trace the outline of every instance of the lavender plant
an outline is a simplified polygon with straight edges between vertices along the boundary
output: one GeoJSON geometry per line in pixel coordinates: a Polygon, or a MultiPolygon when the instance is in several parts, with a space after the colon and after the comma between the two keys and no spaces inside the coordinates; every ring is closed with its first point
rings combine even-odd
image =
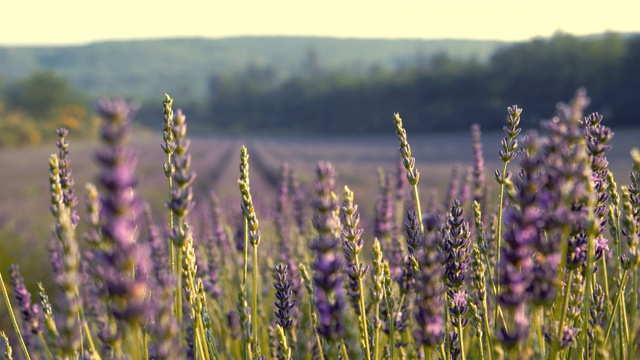
{"type": "MultiPolygon", "coordinates": [[[[120,98],[100,100],[97,109],[102,119],[97,182],[84,187],[86,205],[78,210],[67,129],[57,130],[56,153],[49,158],[49,198],[54,233],[47,245],[53,282],[39,285],[38,300],[31,296],[29,276],[24,280],[16,265],[9,268],[7,284],[0,273],[0,282],[12,327],[1,332],[0,358],[53,359],[267,359],[501,359],[506,358],[593,359],[600,358],[631,359],[637,357],[640,336],[637,271],[640,261],[640,151],[632,152],[633,168],[626,183],[616,184],[607,157],[613,135],[600,114],[583,115],[589,100],[581,90],[570,104],[559,104],[556,115],[538,130],[520,138],[520,107],[510,106],[500,153],[503,169],[495,174],[498,186],[492,190],[484,181],[484,161],[479,127],[472,127],[470,163],[455,167],[443,202],[431,186],[424,214],[420,202],[416,164],[400,115],[393,116],[401,157],[399,176],[393,181],[380,170],[379,191],[370,227],[368,213],[359,213],[352,190],[346,185],[340,199],[334,191],[338,180],[332,163],[319,162],[311,192],[304,185],[305,174],[293,176],[293,165],[283,165],[271,195],[257,180],[250,184],[248,149],[240,148],[240,209],[210,196],[212,189],[194,181],[184,113],[172,110],[173,100],[166,94],[163,103],[163,134],[164,170],[171,192],[164,216],[156,216],[137,193],[137,152],[128,142],[136,107],[120,98]],[[229,229],[240,214],[239,248],[243,261],[233,247],[229,229]],[[276,199],[275,207],[260,206],[263,199],[276,199]],[[405,183],[413,185],[413,196],[405,198],[405,183]],[[86,243],[78,244],[76,230],[81,229],[86,243]],[[267,281],[265,268],[273,271],[273,281],[267,281]],[[194,207],[201,198],[213,200],[194,207]],[[50,302],[45,286],[56,300],[50,302]]],[[[272,165],[261,153],[259,172],[272,165]]]]}

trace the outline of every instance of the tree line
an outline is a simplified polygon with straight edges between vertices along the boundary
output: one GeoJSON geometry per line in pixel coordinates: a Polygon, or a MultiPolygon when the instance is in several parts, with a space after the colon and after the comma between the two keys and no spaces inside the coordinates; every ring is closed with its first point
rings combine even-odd
{"type": "Polygon", "coordinates": [[[0,81],[0,148],[12,146],[20,146],[37,144],[46,139],[50,139],[56,136],[56,129],[62,126],[72,131],[75,136],[94,136],[98,120],[89,107],[89,100],[78,90],[69,84],[68,80],[50,71],[43,71],[35,72],[21,80],[5,84],[0,81]]]}
{"type": "MultiPolygon", "coordinates": [[[[625,35],[610,33],[589,37],[577,37],[560,32],[550,38],[542,38],[498,48],[489,59],[458,58],[442,53],[409,61],[395,68],[368,65],[363,69],[329,67],[313,56],[308,56],[296,75],[283,79],[272,64],[251,64],[241,71],[201,75],[208,79],[208,89],[205,97],[176,93],[171,95],[181,100],[176,103],[188,115],[190,127],[199,133],[234,134],[367,134],[388,133],[393,112],[399,112],[412,133],[443,131],[467,131],[471,123],[478,123],[486,130],[501,129],[507,106],[517,104],[524,109],[523,127],[536,128],[540,120],[553,116],[556,102],[570,99],[578,88],[585,87],[592,101],[588,111],[598,111],[605,116],[607,123],[618,128],[640,125],[640,35],[625,35]]],[[[91,110],[95,99],[84,94],[66,79],[50,71],[38,71],[19,81],[0,83],[0,146],[39,142],[42,138],[54,134],[55,127],[63,125],[72,129],[74,134],[92,134],[96,125],[91,110]]],[[[141,101],[137,120],[139,124],[159,131],[162,125],[161,102],[165,89],[158,89],[158,101],[141,101]]]]}
{"type": "MultiPolygon", "coordinates": [[[[577,37],[567,34],[559,33],[550,38],[533,40],[498,49],[488,61],[453,59],[444,54],[436,55],[425,61],[392,70],[372,67],[361,74],[338,70],[330,70],[309,66],[309,71],[278,83],[268,68],[249,68],[244,72],[223,76],[217,75],[210,78],[207,98],[200,101],[188,101],[183,104],[194,127],[219,133],[322,134],[371,134],[388,132],[392,114],[399,111],[411,132],[466,131],[471,123],[478,123],[486,129],[500,129],[508,106],[517,104],[524,109],[523,119],[525,127],[536,127],[541,119],[550,118],[558,101],[570,99],[578,88],[585,86],[592,100],[589,111],[599,111],[611,126],[622,127],[640,125],[640,36],[627,36],[611,33],[590,37],[577,37]]],[[[143,106],[144,119],[157,128],[158,106],[143,106]]]]}

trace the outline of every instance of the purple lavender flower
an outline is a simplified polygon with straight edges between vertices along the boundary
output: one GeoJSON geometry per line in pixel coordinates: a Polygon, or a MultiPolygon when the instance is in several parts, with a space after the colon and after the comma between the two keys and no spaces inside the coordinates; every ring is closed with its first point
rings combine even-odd
{"type": "Polygon", "coordinates": [[[368,267],[358,261],[358,255],[362,250],[364,243],[362,237],[363,229],[359,228],[360,216],[358,211],[358,207],[354,202],[354,194],[349,188],[345,186],[340,214],[342,222],[342,250],[346,264],[348,282],[346,287],[351,305],[357,315],[361,315],[360,300],[361,294],[360,283],[368,270],[368,267]]]}
{"type": "Polygon", "coordinates": [[[487,202],[487,191],[484,170],[484,161],[481,137],[481,129],[479,124],[473,124],[471,128],[472,136],[472,143],[474,163],[473,164],[473,201],[476,201],[480,204],[482,213],[486,213],[488,205],[487,202]]]}
{"type": "Polygon", "coordinates": [[[315,272],[313,278],[315,287],[314,292],[318,314],[318,333],[330,341],[335,341],[344,335],[343,316],[345,305],[342,286],[343,278],[341,274],[343,265],[338,253],[340,246],[340,221],[337,215],[339,206],[339,202],[333,190],[335,186],[334,167],[330,162],[320,162],[317,166],[317,179],[314,186],[317,195],[313,202],[315,210],[313,218],[313,224],[318,234],[311,242],[310,247],[315,253],[315,259],[313,265],[315,272]]]}
{"type": "MultiPolygon", "coordinates": [[[[528,320],[525,315],[525,303],[530,297],[529,289],[531,285],[534,265],[531,256],[534,244],[538,243],[541,236],[538,225],[541,214],[540,210],[536,205],[536,197],[539,193],[539,186],[536,180],[538,175],[537,168],[540,164],[532,156],[531,152],[526,153],[521,163],[523,169],[520,174],[520,178],[516,186],[517,191],[516,196],[519,206],[518,210],[512,209],[505,213],[507,231],[504,235],[505,246],[501,250],[501,259],[499,265],[501,292],[499,296],[499,301],[502,306],[506,307],[518,322],[509,327],[509,331],[502,327],[497,335],[498,339],[507,347],[513,346],[527,337],[528,320]]],[[[529,140],[527,149],[533,150],[537,144],[536,137],[532,136],[529,140]]]]}
{"type": "Polygon", "coordinates": [[[382,170],[379,170],[379,180],[380,192],[376,199],[375,208],[375,215],[374,236],[378,238],[384,246],[390,239],[394,230],[393,215],[394,211],[391,190],[391,184],[389,179],[382,170]]]}
{"type": "Polygon", "coordinates": [[[75,353],[80,345],[81,337],[78,320],[81,304],[79,288],[81,281],[78,271],[80,263],[80,254],[76,239],[74,222],[71,209],[67,208],[64,203],[64,195],[60,180],[60,169],[57,155],[51,155],[49,161],[49,177],[51,200],[50,210],[56,219],[56,223],[54,228],[57,244],[51,243],[49,247],[51,263],[54,267],[55,280],[60,286],[64,292],[64,297],[60,303],[64,316],[61,323],[59,340],[61,349],[64,354],[71,355],[75,353]]]}
{"type": "Polygon", "coordinates": [[[100,272],[111,300],[111,311],[115,317],[130,323],[140,323],[146,319],[152,309],[147,297],[149,286],[145,278],[131,275],[137,273],[147,274],[151,269],[150,255],[147,247],[137,242],[137,215],[142,214],[143,202],[138,198],[133,189],[137,182],[134,172],[136,163],[136,155],[124,145],[131,129],[131,122],[135,113],[135,107],[121,98],[103,99],[99,101],[97,110],[103,121],[100,131],[100,136],[105,146],[96,155],[97,160],[102,169],[97,180],[104,188],[101,201],[101,217],[103,221],[102,234],[109,247],[102,255],[100,272]]]}
{"type": "Polygon", "coordinates": [[[281,173],[279,191],[276,203],[276,210],[274,222],[278,233],[279,241],[278,245],[280,251],[279,260],[286,265],[292,282],[292,291],[294,296],[299,293],[300,287],[300,280],[297,274],[297,264],[293,256],[292,241],[291,235],[292,206],[290,190],[291,172],[290,166],[286,162],[281,164],[281,173]]]}
{"type": "Polygon", "coordinates": [[[414,316],[416,324],[416,328],[413,333],[417,343],[428,347],[432,347],[443,342],[445,335],[445,325],[443,316],[444,304],[442,297],[444,290],[442,283],[442,277],[443,273],[442,262],[435,240],[430,238],[426,238],[424,246],[415,254],[420,265],[420,271],[416,276],[415,291],[417,298],[415,302],[416,306],[414,316]]]}
{"type": "Polygon", "coordinates": [[[400,275],[404,260],[403,247],[403,242],[400,238],[398,232],[398,228],[394,221],[394,204],[390,178],[386,175],[382,169],[379,169],[379,181],[380,191],[376,199],[375,210],[375,215],[374,236],[380,240],[383,249],[388,256],[392,279],[397,280],[400,275]]]}
{"type": "MultiPolygon", "coordinates": [[[[67,139],[68,130],[64,128],[60,128],[56,131],[59,138],[56,142],[56,146],[59,148],[59,152],[58,156],[59,160],[60,178],[60,182],[63,193],[63,202],[66,207],[70,209],[77,205],[77,199],[75,195],[73,187],[75,184],[72,174],[71,162],[69,158],[69,143],[67,139]]],[[[73,226],[77,225],[79,218],[75,211],[72,211],[71,216],[73,226]]]]}
{"type": "Polygon", "coordinates": [[[395,195],[396,203],[396,207],[400,212],[399,216],[402,214],[405,198],[406,190],[408,186],[408,180],[405,174],[406,170],[405,170],[403,161],[402,157],[398,157],[396,172],[396,179],[395,188],[396,190],[395,195]]]}
{"type": "Polygon", "coordinates": [[[513,312],[513,324],[508,331],[502,326],[499,329],[496,335],[497,339],[507,348],[512,348],[526,339],[528,335],[529,327],[529,320],[527,317],[524,304],[520,304],[513,312]]]}
{"type": "Polygon", "coordinates": [[[240,337],[240,318],[238,314],[238,312],[231,310],[230,309],[226,315],[227,320],[227,324],[231,333],[231,335],[232,339],[236,339],[240,337]]]}
{"type": "Polygon", "coordinates": [[[460,174],[461,170],[460,165],[457,164],[453,166],[448,184],[447,196],[445,199],[445,206],[448,206],[453,203],[454,199],[459,198],[460,186],[460,174]]]}
{"type": "Polygon", "coordinates": [[[469,236],[468,224],[463,218],[463,212],[460,201],[454,198],[450,213],[447,219],[447,227],[443,229],[443,250],[445,254],[445,277],[448,289],[456,291],[464,284],[467,278],[469,269],[469,236]]]}
{"type": "Polygon", "coordinates": [[[151,282],[153,295],[157,300],[154,316],[150,318],[149,331],[153,336],[153,342],[150,347],[150,356],[153,358],[164,359],[171,359],[180,357],[181,349],[182,348],[178,339],[180,330],[176,319],[173,315],[173,290],[175,287],[175,280],[170,271],[166,244],[160,236],[158,228],[152,224],[149,229],[148,240],[150,246],[152,250],[153,264],[153,277],[151,282]]]}
{"type": "Polygon", "coordinates": [[[10,282],[23,321],[24,329],[23,337],[27,346],[34,346],[34,340],[32,335],[38,336],[38,335],[42,334],[43,329],[40,317],[42,312],[40,306],[36,303],[31,303],[31,294],[26,287],[22,276],[19,271],[19,266],[14,264],[9,267],[10,282]]]}
{"type": "Polygon", "coordinates": [[[608,162],[605,154],[611,149],[611,145],[605,145],[613,138],[614,134],[610,129],[602,124],[603,116],[596,113],[594,113],[581,120],[580,124],[587,142],[587,149],[590,159],[592,174],[592,179],[597,196],[596,203],[594,210],[598,227],[596,238],[596,258],[601,258],[603,254],[608,249],[607,240],[605,236],[609,208],[607,204],[609,197],[608,189],[609,185],[607,178],[608,170],[608,162]]]}
{"type": "Polygon", "coordinates": [[[292,198],[293,204],[293,216],[297,225],[297,229],[300,234],[303,234],[306,228],[306,209],[308,205],[307,200],[307,195],[304,191],[300,185],[297,177],[294,171],[292,170],[289,176],[289,181],[291,185],[292,198]]]}
{"type": "Polygon", "coordinates": [[[287,266],[283,264],[278,264],[275,268],[274,277],[275,281],[274,286],[276,290],[275,295],[277,301],[275,303],[276,309],[275,314],[278,319],[276,323],[282,327],[285,331],[291,328],[293,323],[292,316],[295,302],[291,301],[292,292],[291,289],[292,281],[287,279],[287,266]]]}
{"type": "MultiPolygon", "coordinates": [[[[407,212],[407,217],[408,221],[405,223],[405,227],[407,234],[406,242],[407,242],[409,254],[412,255],[419,249],[423,240],[420,233],[419,222],[416,211],[412,210],[407,212]]],[[[433,224],[429,221],[425,221],[424,224],[427,232],[431,231],[432,227],[429,227],[433,224]]]]}

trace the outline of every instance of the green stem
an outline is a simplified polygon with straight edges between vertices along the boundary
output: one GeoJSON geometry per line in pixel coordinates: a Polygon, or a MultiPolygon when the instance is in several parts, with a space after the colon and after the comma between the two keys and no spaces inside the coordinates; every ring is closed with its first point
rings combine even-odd
{"type": "Polygon", "coordinates": [[[606,345],[611,330],[613,325],[613,318],[618,309],[618,305],[621,303],[621,299],[624,292],[626,286],[627,276],[627,270],[624,270],[622,279],[618,291],[612,312],[609,319],[607,329],[605,333],[604,342],[606,345]]]}
{"type": "Polygon", "coordinates": [[[318,348],[319,353],[319,357],[320,359],[324,359],[327,357],[325,357],[323,348],[320,336],[318,333],[316,328],[314,326],[314,332],[318,348]]]}
{"type": "Polygon", "coordinates": [[[466,360],[466,357],[464,345],[464,340],[462,324],[462,316],[458,314],[457,329],[459,337],[460,351],[462,360],[466,360]]]}
{"type": "MultiPolygon", "coordinates": [[[[624,332],[624,334],[621,333],[621,339],[624,341],[620,341],[623,343],[623,348],[622,346],[621,351],[624,355],[624,347],[628,345],[629,334],[629,330],[626,301],[625,302],[623,298],[620,303],[621,309],[620,307],[621,312],[622,324],[622,329],[624,332]]],[[[634,291],[636,291],[635,288],[634,291]]]]}
{"type": "Polygon", "coordinates": [[[413,186],[414,198],[415,198],[417,215],[418,216],[421,235],[424,236],[424,226],[422,218],[421,202],[420,201],[418,188],[417,183],[413,186]]]}
{"type": "Polygon", "coordinates": [[[535,312],[534,321],[535,319],[535,326],[537,331],[538,343],[539,348],[541,352],[541,358],[545,358],[545,341],[544,336],[542,330],[542,323],[544,322],[543,315],[544,308],[540,307],[538,307],[538,311],[535,312]]]}
{"type": "MultiPolygon", "coordinates": [[[[481,335],[478,338],[479,343],[480,359],[486,359],[484,350],[484,346],[485,346],[481,335]]],[[[461,349],[461,351],[464,355],[464,349],[461,349]]]]}
{"type": "Polygon", "coordinates": [[[258,244],[254,245],[253,246],[253,305],[252,314],[253,320],[253,329],[254,341],[257,345],[258,341],[258,269],[258,244]]]}
{"type": "Polygon", "coordinates": [[[603,278],[604,284],[605,300],[607,313],[611,313],[611,306],[609,290],[608,277],[608,272],[607,267],[606,256],[603,256],[602,258],[603,278]]]}
{"type": "MultiPolygon", "coordinates": [[[[176,275],[175,252],[175,244],[171,239],[169,242],[169,256],[171,273],[176,275]]],[[[174,225],[174,217],[173,210],[169,210],[169,217],[168,221],[169,229],[173,229],[174,225]]],[[[168,181],[169,199],[172,199],[173,183],[172,176],[168,176],[168,181]]],[[[166,161],[167,166],[171,167],[171,156],[169,153],[167,156],[167,163],[166,161]]]]}
{"type": "Polygon", "coordinates": [[[489,360],[493,360],[494,349],[493,348],[493,341],[491,336],[492,332],[490,328],[488,317],[488,308],[487,301],[486,297],[485,297],[482,302],[483,312],[483,322],[485,330],[485,332],[484,336],[486,336],[489,348],[489,354],[488,358],[489,360]]]}
{"type": "Polygon", "coordinates": [[[27,350],[27,348],[21,333],[14,313],[12,308],[6,287],[3,278],[0,272],[0,286],[2,290],[8,310],[13,325],[19,340],[21,346],[27,360],[30,360],[30,356],[27,350]]]}
{"type": "MultiPolygon", "coordinates": [[[[367,360],[371,360],[371,351],[369,342],[368,329],[367,323],[366,310],[364,298],[364,288],[362,279],[362,275],[358,277],[359,294],[359,298],[360,314],[363,331],[363,335],[365,344],[365,349],[363,349],[365,352],[367,360]]],[[[355,263],[356,269],[360,269],[359,259],[356,253],[355,259],[355,263]]]]}
{"type": "MultiPolygon", "coordinates": [[[[632,302],[630,318],[635,320],[637,315],[638,297],[638,290],[637,271],[633,271],[632,276],[633,284],[632,289],[636,289],[636,291],[632,291],[632,302]]],[[[627,348],[628,354],[628,358],[631,359],[633,354],[634,345],[633,344],[633,336],[629,336],[627,333],[627,342],[628,346],[627,348]]]]}
{"type": "Polygon", "coordinates": [[[149,360],[149,353],[148,348],[149,350],[148,339],[148,334],[146,331],[142,330],[142,344],[144,356],[145,360],[149,360]]]}
{"type": "Polygon", "coordinates": [[[180,325],[183,317],[182,310],[182,286],[183,278],[181,268],[182,268],[183,248],[181,247],[177,247],[177,263],[176,261],[177,275],[176,295],[175,304],[175,311],[177,320],[180,325]]]}
{"type": "Polygon", "coordinates": [[[391,305],[391,301],[387,298],[385,290],[385,297],[387,305],[388,323],[389,333],[388,344],[390,345],[390,349],[391,359],[395,359],[395,319],[393,318],[394,314],[393,308],[391,305]]]}
{"type": "Polygon", "coordinates": [[[593,224],[594,220],[593,207],[590,206],[588,210],[587,221],[590,224],[586,232],[587,238],[587,264],[585,272],[585,289],[586,293],[584,298],[585,299],[582,309],[583,323],[582,321],[583,344],[588,353],[589,346],[589,340],[588,331],[589,325],[590,307],[592,300],[593,288],[592,286],[594,270],[595,244],[594,245],[595,238],[594,234],[596,230],[593,224]]]}
{"type": "MultiPolygon", "coordinates": [[[[92,356],[97,360],[101,360],[101,357],[94,343],[93,338],[84,313],[84,308],[81,306],[79,309],[79,314],[81,323],[87,339],[92,356]]],[[[79,294],[77,291],[75,295],[77,300],[79,302],[79,294]]]]}
{"type": "Polygon", "coordinates": [[[570,291],[572,284],[574,272],[574,268],[569,270],[568,278],[563,301],[563,305],[561,309],[561,314],[557,332],[556,337],[552,342],[552,354],[551,358],[557,359],[559,348],[559,342],[562,337],[564,329],[564,323],[568,306],[569,300],[570,291]]]}
{"type": "Polygon", "coordinates": [[[247,284],[248,262],[248,247],[249,243],[248,236],[248,221],[245,217],[244,226],[244,241],[243,262],[243,266],[242,283],[245,287],[244,286],[245,292],[245,298],[248,298],[247,289],[247,284]]]}
{"type": "Polygon", "coordinates": [[[54,358],[46,341],[41,331],[38,335],[38,337],[45,351],[47,358],[53,360],[54,358]]]}
{"type": "MultiPolygon", "coordinates": [[[[500,255],[502,232],[502,228],[503,206],[504,201],[505,179],[508,162],[505,160],[501,176],[499,195],[498,214],[496,236],[496,264],[500,264],[500,255]]],[[[500,306],[499,307],[498,298],[500,291],[499,272],[496,272],[495,277],[496,277],[495,286],[495,303],[494,326],[498,325],[498,314],[500,306]]]]}
{"type": "Polygon", "coordinates": [[[441,359],[444,360],[448,358],[448,356],[445,350],[445,347],[443,342],[438,348],[440,353],[441,359]]]}
{"type": "MultiPolygon", "coordinates": [[[[248,236],[248,221],[245,216],[244,227],[244,239],[243,262],[242,287],[244,294],[244,298],[248,299],[247,281],[248,265],[248,247],[249,243],[248,236]]],[[[245,342],[245,346],[244,359],[247,360],[249,359],[250,349],[250,340],[247,335],[247,341],[245,342]]]]}
{"type": "Polygon", "coordinates": [[[196,316],[196,320],[197,334],[200,339],[201,347],[201,351],[204,355],[203,358],[207,360],[212,360],[210,357],[208,348],[207,343],[204,327],[202,322],[200,316],[196,316]]]}
{"type": "Polygon", "coordinates": [[[348,360],[349,358],[343,338],[341,338],[340,341],[341,352],[342,358],[344,360],[348,360]]]}
{"type": "Polygon", "coordinates": [[[374,360],[378,360],[379,349],[380,343],[380,336],[379,332],[380,328],[379,322],[379,303],[374,304],[374,347],[373,351],[374,355],[374,360]]]}
{"type": "Polygon", "coordinates": [[[80,315],[83,325],[84,332],[86,333],[86,337],[89,345],[90,350],[94,359],[99,360],[101,360],[101,357],[95,346],[90,329],[87,322],[86,322],[83,308],[81,306],[80,311],[80,315]]]}

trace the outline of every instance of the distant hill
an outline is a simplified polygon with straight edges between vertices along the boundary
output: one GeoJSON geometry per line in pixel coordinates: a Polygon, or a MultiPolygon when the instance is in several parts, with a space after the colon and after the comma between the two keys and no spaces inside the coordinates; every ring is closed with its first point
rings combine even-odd
{"type": "Polygon", "coordinates": [[[377,67],[390,68],[415,65],[429,60],[434,54],[445,54],[452,59],[465,59],[474,58],[481,62],[485,62],[496,49],[508,44],[497,41],[455,40],[422,40],[350,39],[314,37],[237,37],[218,39],[190,38],[173,39],[101,42],[78,46],[34,47],[0,47],[0,78],[5,84],[23,77],[36,70],[52,70],[71,81],[73,86],[93,97],[105,94],[120,94],[136,97],[140,100],[158,99],[166,91],[178,97],[196,99],[206,95],[208,77],[245,69],[250,66],[271,67],[280,80],[303,72],[316,65],[324,69],[345,69],[351,72],[370,72],[377,67]]]}

